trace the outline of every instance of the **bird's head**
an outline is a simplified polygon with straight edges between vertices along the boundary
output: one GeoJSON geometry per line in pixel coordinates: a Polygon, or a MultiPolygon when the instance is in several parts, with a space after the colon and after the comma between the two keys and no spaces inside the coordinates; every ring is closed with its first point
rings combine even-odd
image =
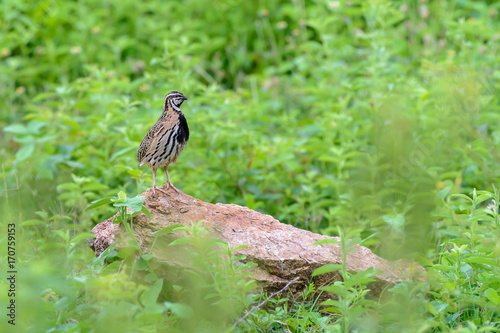
{"type": "Polygon", "coordinates": [[[185,100],[187,100],[187,99],[181,92],[177,91],[173,91],[166,95],[164,102],[164,110],[165,110],[170,106],[174,109],[178,111],[180,111],[180,107],[185,100]]]}

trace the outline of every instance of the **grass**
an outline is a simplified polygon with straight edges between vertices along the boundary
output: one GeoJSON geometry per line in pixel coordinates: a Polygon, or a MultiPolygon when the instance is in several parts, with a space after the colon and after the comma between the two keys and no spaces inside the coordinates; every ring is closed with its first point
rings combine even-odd
{"type": "MultiPolygon", "coordinates": [[[[500,328],[499,196],[500,87],[498,2],[492,1],[271,1],[249,2],[232,0],[168,2],[107,1],[63,2],[44,0],[37,2],[4,0],[0,5],[0,104],[2,180],[2,249],[7,248],[9,223],[15,223],[18,277],[16,329],[1,319],[6,331],[95,332],[215,331],[266,332],[493,332],[500,328]],[[233,252],[222,244],[204,244],[195,224],[190,232],[194,243],[191,275],[164,280],[144,279],[133,252],[110,251],[96,260],[84,241],[91,227],[117,212],[113,204],[85,211],[90,202],[124,193],[133,198],[151,185],[151,173],[146,167],[138,168],[134,154],[144,134],[159,116],[164,95],[175,88],[190,98],[182,107],[191,128],[191,139],[170,174],[176,187],[204,201],[240,204],[271,215],[285,223],[327,235],[345,234],[386,259],[411,259],[423,264],[429,274],[427,283],[401,283],[386,291],[379,300],[366,295],[370,271],[358,277],[345,274],[343,283],[328,287],[342,297],[329,301],[329,311],[321,311],[313,284],[300,303],[283,295],[254,312],[232,329],[233,324],[266,295],[247,293],[231,263],[219,261],[214,253],[203,260],[203,253],[233,252]],[[209,275],[195,276],[200,268],[209,275]],[[114,263],[104,267],[105,257],[114,263]],[[232,306],[220,301],[232,298],[232,306]]],[[[1,281],[0,304],[8,304],[8,284],[1,281]]],[[[7,272],[8,254],[3,249],[0,264],[7,272]]]]}

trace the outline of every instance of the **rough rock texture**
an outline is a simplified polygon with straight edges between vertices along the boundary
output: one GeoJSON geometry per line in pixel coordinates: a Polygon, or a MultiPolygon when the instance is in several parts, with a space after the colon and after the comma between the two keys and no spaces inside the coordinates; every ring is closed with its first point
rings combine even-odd
{"type": "MultiPolygon", "coordinates": [[[[335,272],[311,278],[312,271],[325,264],[340,264],[342,258],[340,245],[332,244],[313,246],[314,242],[329,237],[296,228],[290,225],[281,223],[272,217],[235,204],[212,204],[201,201],[183,193],[179,194],[169,189],[168,196],[162,193],[154,195],[150,189],[143,194],[146,198],[144,205],[149,208],[152,214],[152,220],[142,213],[134,218],[134,230],[140,246],[147,252],[154,238],[152,233],[165,227],[175,224],[190,226],[194,222],[203,221],[202,226],[206,227],[211,237],[228,242],[232,248],[242,245],[249,247],[238,250],[236,254],[245,254],[248,260],[257,263],[258,267],[253,268],[252,277],[268,292],[275,292],[296,277],[301,278],[289,288],[297,296],[305,285],[313,280],[318,287],[341,279],[341,275],[335,272]]],[[[389,262],[375,255],[367,248],[356,245],[354,251],[348,254],[346,266],[350,272],[362,271],[372,267],[379,270],[375,281],[370,285],[371,295],[378,295],[389,285],[408,280],[424,279],[424,268],[410,261],[404,260],[389,262]]],[[[118,235],[124,235],[121,224],[113,224],[111,218],[95,226],[91,231],[98,237],[87,240],[97,256],[116,240],[118,235]]],[[[152,252],[155,259],[165,262],[169,265],[182,266],[187,263],[186,258],[181,258],[173,252],[175,247],[165,247],[152,252]]],[[[169,241],[187,235],[181,231],[162,236],[169,238],[169,241]]]]}

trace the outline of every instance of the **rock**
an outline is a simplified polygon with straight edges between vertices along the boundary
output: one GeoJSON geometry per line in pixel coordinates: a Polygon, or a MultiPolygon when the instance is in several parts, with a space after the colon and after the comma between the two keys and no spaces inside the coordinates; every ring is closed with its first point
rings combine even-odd
{"type": "MultiPolygon", "coordinates": [[[[314,281],[317,287],[342,279],[338,272],[328,273],[311,278],[311,274],[318,268],[326,264],[341,264],[342,256],[339,244],[311,245],[317,241],[331,237],[317,234],[282,223],[270,216],[259,213],[248,208],[232,204],[213,204],[204,202],[183,193],[179,194],[170,189],[168,196],[162,193],[155,196],[150,189],[143,194],[146,198],[144,205],[151,211],[152,220],[142,213],[134,218],[134,232],[141,248],[147,252],[154,238],[153,232],[174,224],[181,224],[187,226],[202,220],[202,226],[206,228],[211,237],[225,241],[233,248],[244,244],[249,247],[237,250],[236,254],[244,254],[248,260],[259,265],[252,269],[252,276],[266,292],[271,293],[280,289],[295,277],[299,277],[298,281],[292,284],[289,290],[297,296],[310,281],[314,281]]],[[[425,272],[422,266],[407,260],[390,262],[375,255],[366,247],[355,245],[353,250],[347,257],[347,269],[351,272],[363,271],[371,267],[379,270],[373,283],[369,285],[371,295],[377,296],[388,286],[404,281],[413,280],[423,280],[425,272]]],[[[125,233],[121,224],[113,224],[111,218],[93,227],[92,231],[97,238],[87,240],[97,256],[125,233]]],[[[174,266],[182,266],[186,264],[186,258],[180,258],[172,247],[164,247],[159,251],[153,250],[153,258],[174,266]]],[[[160,237],[170,237],[169,241],[185,236],[185,232],[176,232],[160,237]]]]}

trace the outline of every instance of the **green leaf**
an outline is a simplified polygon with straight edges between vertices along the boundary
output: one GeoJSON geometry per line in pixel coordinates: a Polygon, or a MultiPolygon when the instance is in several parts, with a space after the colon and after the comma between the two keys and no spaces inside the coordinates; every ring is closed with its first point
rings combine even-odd
{"type": "Polygon", "coordinates": [[[138,249],[140,248],[138,243],[135,238],[133,239],[129,239],[128,241],[128,245],[131,247],[138,249]]]}
{"type": "Polygon", "coordinates": [[[471,202],[472,204],[473,200],[473,199],[466,195],[462,194],[453,194],[452,197],[455,198],[460,198],[465,199],[471,202]]]}
{"type": "Polygon", "coordinates": [[[126,199],[126,195],[125,192],[121,191],[122,192],[119,192],[117,197],[111,199],[111,201],[115,204],[112,204],[116,207],[122,206],[126,206],[125,203],[126,199]]]}
{"type": "Polygon", "coordinates": [[[57,138],[59,136],[55,136],[55,135],[53,136],[45,136],[37,139],[37,142],[40,143],[44,143],[50,141],[51,141],[57,138]]]}
{"type": "Polygon", "coordinates": [[[41,220],[33,219],[29,220],[27,220],[21,223],[21,224],[23,227],[28,226],[41,225],[45,225],[43,224],[47,223],[41,220]]]}
{"type": "Polygon", "coordinates": [[[327,300],[322,302],[321,304],[324,305],[333,305],[338,307],[342,307],[342,303],[338,300],[333,299],[329,299],[327,300]]]}
{"type": "Polygon", "coordinates": [[[153,304],[157,301],[159,294],[160,294],[163,283],[163,279],[158,279],[154,284],[154,285],[141,295],[141,302],[145,305],[153,304]]]}
{"type": "Polygon", "coordinates": [[[47,124],[44,122],[34,121],[30,121],[32,122],[28,123],[27,128],[28,133],[33,134],[39,134],[40,132],[40,128],[44,127],[47,124]]]}
{"type": "Polygon", "coordinates": [[[74,191],[78,190],[78,185],[74,183],[65,183],[58,185],[57,188],[58,191],[74,191]]]}
{"type": "Polygon", "coordinates": [[[341,314],[343,312],[337,307],[326,307],[328,308],[324,308],[322,311],[326,312],[337,313],[341,314]]]}
{"type": "Polygon", "coordinates": [[[67,296],[65,296],[60,299],[54,304],[54,309],[58,311],[63,311],[67,309],[71,304],[71,301],[69,297],[67,296]]]}
{"type": "Polygon", "coordinates": [[[70,242],[73,243],[77,243],[82,240],[85,239],[85,240],[89,238],[96,238],[96,235],[92,233],[88,232],[84,232],[77,235],[73,238],[72,238],[70,242]]]}
{"type": "Polygon", "coordinates": [[[426,303],[424,306],[429,312],[431,315],[436,316],[437,314],[436,310],[432,304],[430,303],[426,303]]]}
{"type": "Polygon", "coordinates": [[[4,131],[7,132],[19,134],[24,134],[28,133],[27,129],[24,125],[20,124],[14,124],[12,125],[11,125],[4,127],[4,131]]]}
{"type": "Polygon", "coordinates": [[[56,215],[49,218],[50,221],[57,220],[62,220],[60,219],[67,220],[72,220],[72,218],[68,216],[58,215],[56,215]]]}
{"type": "Polygon", "coordinates": [[[189,227],[181,225],[180,225],[173,231],[180,231],[193,232],[193,229],[189,227]]]}
{"type": "Polygon", "coordinates": [[[118,215],[114,217],[112,221],[113,224],[117,224],[121,222],[122,222],[122,218],[121,215],[118,215]]]}
{"type": "Polygon", "coordinates": [[[176,224],[163,228],[160,230],[153,233],[154,234],[157,236],[164,234],[170,233],[174,231],[174,230],[180,226],[183,226],[180,224],[176,224]]]}
{"type": "Polygon", "coordinates": [[[129,212],[127,215],[129,218],[131,217],[134,217],[140,214],[141,214],[140,210],[139,212],[134,212],[130,214],[129,212]]]}
{"type": "Polygon", "coordinates": [[[248,248],[250,246],[246,245],[242,245],[238,246],[232,249],[233,252],[244,248],[248,248]]]}
{"type": "Polygon", "coordinates": [[[21,136],[23,137],[16,136],[14,139],[15,142],[25,145],[26,144],[34,144],[35,142],[35,138],[31,135],[27,135],[29,136],[21,136]]]}
{"type": "Polygon", "coordinates": [[[184,244],[192,241],[192,238],[184,237],[177,239],[170,243],[168,246],[172,246],[177,245],[184,244]]]}
{"type": "Polygon", "coordinates": [[[353,274],[344,282],[345,286],[349,287],[357,285],[358,286],[364,286],[373,281],[374,271],[373,267],[371,267],[366,270],[357,272],[358,273],[353,274]]]}
{"type": "Polygon", "coordinates": [[[90,266],[92,271],[97,272],[99,272],[105,265],[105,260],[108,255],[114,251],[115,251],[116,244],[111,244],[108,248],[103,251],[97,258],[93,258],[91,261],[91,265],[90,266]]]}
{"type": "Polygon", "coordinates": [[[147,263],[142,257],[135,262],[135,264],[134,268],[139,271],[142,271],[147,269],[148,268],[147,263]]]}
{"type": "Polygon", "coordinates": [[[454,283],[450,282],[445,282],[447,283],[443,283],[443,286],[446,290],[451,292],[452,291],[456,288],[456,285],[454,283]]]}
{"type": "Polygon", "coordinates": [[[449,306],[449,304],[447,303],[440,303],[436,301],[431,303],[433,308],[434,308],[435,312],[434,316],[435,315],[438,314],[449,306]]]}
{"type": "Polygon", "coordinates": [[[115,274],[120,270],[120,266],[123,264],[119,261],[114,261],[111,263],[106,265],[102,270],[100,274],[103,275],[111,274],[115,274]]]}
{"type": "MultiPolygon", "coordinates": [[[[349,292],[345,287],[340,284],[332,284],[334,285],[325,286],[318,289],[326,291],[330,293],[336,294],[343,297],[347,297],[349,296],[349,292]]],[[[325,305],[329,305],[330,304],[326,302],[332,301],[333,303],[333,300],[328,300],[322,303],[325,305]]]]}
{"type": "Polygon", "coordinates": [[[500,299],[498,294],[496,290],[491,288],[488,288],[484,293],[485,295],[488,299],[489,300],[496,305],[497,305],[500,303],[500,299]]]}
{"type": "Polygon", "coordinates": [[[108,198],[104,198],[96,200],[90,203],[84,210],[85,211],[99,207],[110,203],[111,201],[111,197],[106,197],[108,198]]]}
{"type": "Polygon", "coordinates": [[[142,203],[144,202],[145,198],[144,196],[136,196],[138,197],[130,198],[125,198],[123,202],[119,202],[112,204],[116,207],[120,207],[125,206],[129,208],[134,211],[138,212],[142,210],[142,203]]]}
{"type": "Polygon", "coordinates": [[[53,92],[49,92],[47,93],[43,93],[39,94],[34,98],[33,99],[34,102],[42,100],[53,96],[57,96],[57,94],[53,92]]]}
{"type": "Polygon", "coordinates": [[[115,261],[114,260],[117,258],[118,252],[114,250],[112,251],[106,256],[106,260],[109,262],[115,261]]]}
{"type": "Polygon", "coordinates": [[[491,198],[491,195],[484,194],[479,196],[478,196],[475,201],[475,204],[478,204],[487,200],[491,198]]]}
{"type": "Polygon", "coordinates": [[[125,154],[131,151],[136,149],[136,147],[132,146],[130,147],[129,147],[122,149],[119,151],[115,153],[111,156],[110,161],[113,162],[116,158],[125,154]]]}
{"type": "Polygon", "coordinates": [[[148,208],[147,208],[144,206],[142,206],[141,211],[143,213],[149,218],[151,219],[152,217],[151,213],[148,208]]]}
{"type": "Polygon", "coordinates": [[[125,248],[121,248],[120,251],[118,251],[117,257],[123,259],[128,258],[128,257],[136,252],[136,249],[133,247],[123,247],[125,248]]]}
{"type": "Polygon", "coordinates": [[[66,230],[66,232],[62,230],[53,230],[52,232],[56,234],[67,242],[69,241],[68,229],[64,229],[66,230]]]}
{"type": "Polygon", "coordinates": [[[54,176],[53,172],[50,169],[43,166],[39,166],[37,170],[37,173],[42,177],[46,179],[53,180],[54,176]]]}
{"type": "Polygon", "coordinates": [[[316,245],[333,244],[339,244],[340,242],[339,240],[332,238],[328,238],[320,240],[319,240],[313,243],[312,245],[316,245]]]}
{"type": "Polygon", "coordinates": [[[48,219],[48,213],[45,211],[36,211],[35,213],[41,217],[43,219],[48,219]]]}
{"type": "Polygon", "coordinates": [[[114,167],[121,170],[131,170],[133,169],[129,166],[118,164],[120,165],[115,165],[114,167]]]}
{"type": "Polygon", "coordinates": [[[439,264],[437,264],[432,266],[433,268],[439,271],[446,272],[453,271],[456,269],[453,267],[447,266],[439,264]]]}
{"type": "MultiPolygon", "coordinates": [[[[162,290],[166,293],[173,289],[175,289],[175,288],[170,281],[166,280],[165,280],[162,287],[162,290]]],[[[178,286],[176,287],[183,288],[179,286],[178,286]]],[[[177,290],[179,290],[178,288],[177,290]]]]}
{"type": "Polygon", "coordinates": [[[91,183],[84,186],[83,185],[82,191],[98,191],[108,189],[108,186],[107,186],[103,184],[95,183],[91,183]]]}
{"type": "Polygon", "coordinates": [[[464,259],[465,262],[470,263],[478,263],[490,265],[494,266],[496,265],[496,261],[493,259],[489,258],[479,257],[474,256],[472,257],[468,257],[464,259]]]}
{"type": "Polygon", "coordinates": [[[23,161],[30,157],[31,157],[35,147],[34,143],[23,146],[16,154],[16,161],[19,162],[23,161]]]}
{"type": "Polygon", "coordinates": [[[439,191],[439,195],[441,199],[443,199],[447,197],[451,191],[452,187],[453,186],[448,186],[443,189],[439,191]]]}
{"type": "Polygon", "coordinates": [[[146,261],[148,261],[152,259],[153,257],[152,255],[148,254],[144,255],[141,257],[146,261]]]}
{"type": "Polygon", "coordinates": [[[328,273],[335,271],[337,271],[342,268],[342,265],[336,264],[327,264],[315,270],[312,274],[312,276],[315,276],[323,274],[328,273]]]}
{"type": "Polygon", "coordinates": [[[398,215],[389,216],[391,215],[384,215],[382,216],[383,220],[396,230],[400,230],[404,225],[405,224],[405,220],[404,215],[400,214],[396,214],[398,215]]]}
{"type": "Polygon", "coordinates": [[[158,280],[158,276],[153,273],[150,273],[148,274],[143,278],[147,281],[152,282],[153,282],[158,280]]]}
{"type": "Polygon", "coordinates": [[[169,310],[176,316],[177,316],[182,319],[188,319],[192,318],[194,313],[192,308],[188,305],[180,303],[177,303],[165,302],[163,303],[165,307],[165,308],[169,310]]]}

